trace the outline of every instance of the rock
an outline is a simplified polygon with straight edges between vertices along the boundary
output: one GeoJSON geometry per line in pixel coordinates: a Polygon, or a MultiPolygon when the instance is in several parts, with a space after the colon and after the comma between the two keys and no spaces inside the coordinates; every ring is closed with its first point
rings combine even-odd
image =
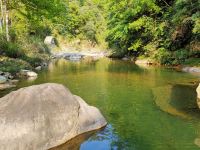
{"type": "Polygon", "coordinates": [[[20,89],[9,94],[0,99],[0,134],[1,132],[0,141],[0,149],[8,150],[15,149],[25,150],[30,149],[35,149],[40,150],[49,149],[58,146],[75,137],[83,133],[94,130],[104,127],[107,123],[106,121],[98,109],[85,103],[80,97],[74,95],[66,88],[62,85],[59,84],[47,83],[48,84],[36,85],[20,89]]]}
{"type": "Polygon", "coordinates": [[[45,40],[44,41],[45,44],[47,45],[54,46],[56,42],[55,43],[55,38],[52,36],[46,36],[45,40]]]}
{"type": "Polygon", "coordinates": [[[122,60],[127,61],[130,59],[127,57],[123,57],[122,60]]]}
{"type": "Polygon", "coordinates": [[[3,90],[15,87],[17,86],[12,84],[12,83],[6,82],[8,83],[0,84],[0,90],[3,90]]]}
{"type": "Polygon", "coordinates": [[[152,65],[153,63],[153,62],[147,59],[140,59],[142,60],[137,60],[136,59],[135,64],[140,65],[152,65]]]}
{"type": "Polygon", "coordinates": [[[196,90],[197,94],[197,102],[200,109],[200,83],[196,90]]]}
{"type": "Polygon", "coordinates": [[[45,68],[46,67],[48,67],[48,64],[45,62],[44,62],[40,65],[45,68]]]}
{"type": "Polygon", "coordinates": [[[34,69],[38,71],[39,71],[43,68],[40,66],[39,66],[34,69]]]}
{"type": "Polygon", "coordinates": [[[29,70],[21,70],[20,73],[20,75],[30,77],[37,77],[37,73],[34,72],[29,70]]]}
{"type": "Polygon", "coordinates": [[[29,77],[28,76],[27,81],[31,82],[37,79],[37,75],[36,77],[29,77]]]}
{"type": "Polygon", "coordinates": [[[200,83],[199,86],[198,85],[196,92],[197,90],[197,98],[200,99],[200,83]]]}
{"type": "Polygon", "coordinates": [[[19,80],[9,80],[9,84],[10,82],[11,84],[19,82],[19,80]]]}
{"type": "Polygon", "coordinates": [[[6,77],[9,77],[11,74],[9,72],[5,72],[2,74],[6,77]]]}
{"type": "Polygon", "coordinates": [[[7,82],[7,78],[3,76],[0,75],[0,84],[3,84],[7,82]]]}
{"type": "Polygon", "coordinates": [[[0,72],[0,75],[3,76],[8,79],[13,79],[14,77],[10,74],[12,73],[6,72],[0,72]]]}
{"type": "Polygon", "coordinates": [[[183,72],[194,73],[200,73],[200,67],[183,67],[182,70],[183,72]]]}

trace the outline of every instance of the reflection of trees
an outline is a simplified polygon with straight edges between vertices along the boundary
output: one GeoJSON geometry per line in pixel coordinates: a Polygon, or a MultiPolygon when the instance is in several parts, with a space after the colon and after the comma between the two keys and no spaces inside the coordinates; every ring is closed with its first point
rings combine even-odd
{"type": "Polygon", "coordinates": [[[92,132],[88,132],[80,135],[61,145],[57,147],[50,149],[51,150],[79,150],[80,148],[81,143],[82,143],[95,133],[97,131],[90,131],[92,132]]]}
{"type": "Polygon", "coordinates": [[[161,110],[175,116],[178,116],[184,118],[188,118],[200,117],[200,115],[199,110],[197,106],[196,95],[195,87],[190,85],[174,84],[176,85],[169,85],[158,87],[152,89],[154,97],[155,103],[161,110]]]}
{"type": "Polygon", "coordinates": [[[118,60],[113,60],[115,61],[111,61],[108,67],[107,71],[110,72],[123,73],[127,73],[131,72],[140,73],[144,72],[145,70],[144,68],[140,68],[140,67],[131,62],[120,61],[118,60]]]}
{"type": "Polygon", "coordinates": [[[127,147],[126,143],[125,141],[120,139],[120,137],[118,137],[111,125],[108,125],[105,129],[98,132],[91,137],[89,138],[87,142],[101,142],[101,144],[106,144],[103,146],[107,148],[105,149],[111,150],[109,149],[113,150],[117,149],[121,150],[122,149],[126,149],[127,147]]]}
{"type": "Polygon", "coordinates": [[[58,74],[63,72],[76,73],[82,73],[80,72],[95,70],[96,62],[97,61],[93,61],[87,62],[89,61],[74,62],[68,61],[64,59],[60,59],[55,61],[50,65],[52,67],[50,68],[49,69],[51,73],[55,73],[58,74]]]}

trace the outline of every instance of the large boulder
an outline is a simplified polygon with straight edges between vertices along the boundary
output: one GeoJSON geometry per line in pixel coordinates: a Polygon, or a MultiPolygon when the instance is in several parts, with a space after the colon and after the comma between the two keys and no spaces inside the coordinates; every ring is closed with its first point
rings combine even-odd
{"type": "Polygon", "coordinates": [[[59,84],[47,83],[48,84],[36,85],[25,88],[22,88],[7,95],[0,99],[0,134],[1,132],[0,141],[0,149],[9,150],[18,149],[22,150],[33,149],[42,150],[51,148],[60,145],[73,138],[80,134],[90,131],[98,129],[104,127],[107,123],[106,121],[98,109],[85,103],[80,97],[74,95],[66,88],[62,85],[59,84]]]}

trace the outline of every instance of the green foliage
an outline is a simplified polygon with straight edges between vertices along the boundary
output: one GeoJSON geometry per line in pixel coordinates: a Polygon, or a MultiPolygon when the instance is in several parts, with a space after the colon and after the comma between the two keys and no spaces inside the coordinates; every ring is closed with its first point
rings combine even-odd
{"type": "Polygon", "coordinates": [[[25,61],[24,61],[20,59],[16,59],[5,57],[0,57],[0,65],[1,71],[15,73],[19,72],[21,69],[30,69],[31,67],[31,65],[25,61]]]}
{"type": "Polygon", "coordinates": [[[108,41],[109,48],[113,49],[113,56],[119,57],[123,57],[123,55],[129,55],[150,57],[154,58],[162,64],[177,64],[181,63],[191,56],[199,57],[199,54],[197,46],[192,46],[195,48],[190,48],[193,42],[198,43],[200,36],[200,0],[123,0],[119,1],[113,0],[56,0],[45,0],[41,1],[37,0],[14,0],[7,3],[12,24],[11,23],[10,30],[11,42],[5,42],[5,36],[1,36],[0,54],[8,56],[12,58],[19,58],[28,62],[31,64],[36,65],[44,60],[48,59],[48,49],[43,43],[45,36],[53,34],[63,36],[70,40],[77,39],[81,41],[88,41],[93,45],[97,44],[106,46],[108,41]],[[191,54],[190,49],[195,49],[195,54],[191,54]]]}
{"type": "Polygon", "coordinates": [[[195,41],[199,41],[200,23],[200,0],[178,0],[174,1],[170,0],[166,1],[160,0],[144,0],[140,1],[136,0],[128,0],[118,1],[110,0],[108,6],[108,35],[107,40],[110,46],[114,49],[115,53],[119,52],[122,53],[121,50],[126,54],[131,54],[136,56],[143,55],[154,58],[162,64],[179,64],[185,61],[189,56],[189,50],[184,50],[190,48],[191,42],[197,40],[195,41]]]}
{"type": "Polygon", "coordinates": [[[25,56],[25,53],[24,52],[17,44],[5,41],[2,41],[0,45],[0,54],[3,55],[13,58],[21,58],[25,56]]]}
{"type": "Polygon", "coordinates": [[[97,0],[88,0],[82,1],[77,0],[73,1],[68,1],[68,6],[67,4],[68,11],[68,15],[66,16],[68,21],[64,32],[68,37],[73,38],[78,38],[82,40],[88,40],[93,42],[93,43],[101,45],[101,44],[105,44],[106,28],[106,21],[104,15],[104,2],[97,0]]]}

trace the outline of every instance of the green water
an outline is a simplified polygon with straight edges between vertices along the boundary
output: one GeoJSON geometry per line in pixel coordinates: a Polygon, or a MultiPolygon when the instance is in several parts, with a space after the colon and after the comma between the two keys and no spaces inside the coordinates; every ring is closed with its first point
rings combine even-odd
{"type": "MultiPolygon", "coordinates": [[[[200,80],[200,77],[175,71],[171,69],[158,68],[154,67],[147,68],[137,66],[130,62],[117,61],[117,60],[102,59],[94,62],[89,61],[75,62],[70,62],[63,60],[55,61],[50,64],[48,70],[42,71],[36,80],[24,80],[19,83],[17,88],[40,83],[50,82],[61,83],[68,87],[73,93],[82,97],[86,102],[99,108],[109,123],[105,129],[95,134],[88,139],[82,142],[78,147],[82,150],[122,150],[126,149],[135,150],[193,150],[200,149],[197,145],[200,144],[200,113],[196,103],[195,82],[200,80]]],[[[1,96],[9,92],[7,91],[0,93],[1,96]]]]}

